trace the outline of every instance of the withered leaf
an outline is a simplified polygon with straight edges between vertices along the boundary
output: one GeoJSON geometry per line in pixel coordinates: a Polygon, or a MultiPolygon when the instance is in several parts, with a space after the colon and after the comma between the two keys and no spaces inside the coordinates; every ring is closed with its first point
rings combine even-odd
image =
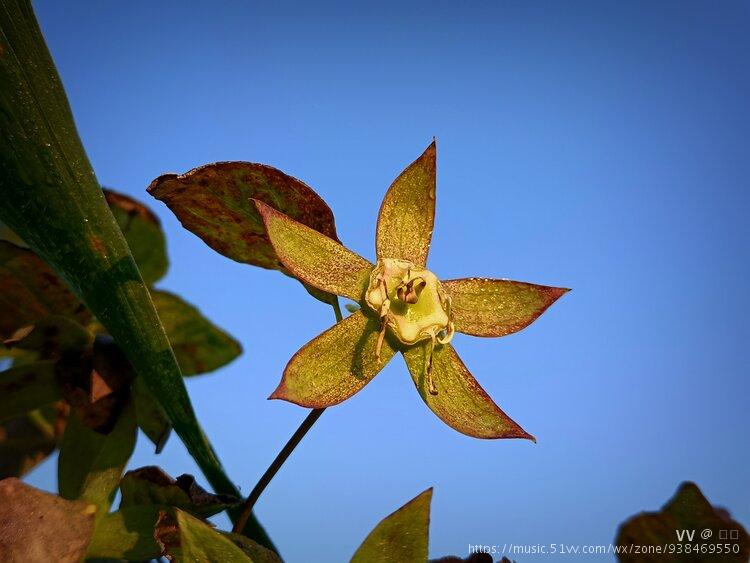
{"type": "Polygon", "coordinates": [[[23,483],[15,477],[0,481],[0,561],[13,562],[53,561],[61,563],[76,563],[83,558],[93,531],[95,506],[83,501],[70,501],[38,490],[23,483]]]}
{"type": "Polygon", "coordinates": [[[66,404],[62,402],[36,410],[6,421],[0,425],[0,480],[9,477],[21,477],[40,463],[54,451],[65,427],[68,410],[66,404]]]}
{"type": "Polygon", "coordinates": [[[52,403],[60,399],[61,393],[56,381],[54,360],[43,360],[13,367],[0,373],[0,421],[6,420],[23,415],[28,412],[52,403]]]}
{"type": "Polygon", "coordinates": [[[193,476],[185,474],[174,479],[156,466],[148,466],[127,472],[123,477],[120,484],[121,496],[121,508],[144,505],[161,505],[170,506],[182,509],[202,518],[208,517],[240,503],[240,498],[227,495],[216,495],[208,492],[198,485],[193,476]]]}
{"type": "Polygon", "coordinates": [[[158,217],[143,203],[131,197],[108,188],[103,188],[104,195],[117,223],[124,235],[136,263],[146,284],[151,285],[163,277],[166,273],[169,265],[166,248],[166,240],[158,217]]]}
{"type": "Polygon", "coordinates": [[[90,313],[51,268],[33,252],[0,239],[0,335],[4,339],[10,337],[15,330],[34,323],[49,316],[58,315],[69,317],[84,325],[91,319],[90,313]]]}
{"type": "Polygon", "coordinates": [[[34,324],[17,329],[11,336],[4,341],[6,347],[36,352],[40,358],[54,358],[69,353],[81,353],[92,345],[94,337],[87,329],[71,319],[56,315],[42,319],[34,324]]]}
{"type": "Polygon", "coordinates": [[[699,535],[705,530],[709,531],[710,542],[696,536],[694,541],[699,543],[719,543],[730,542],[732,548],[721,553],[698,553],[684,550],[679,553],[658,553],[649,549],[643,549],[638,552],[618,554],[619,561],[626,563],[663,562],[688,562],[715,561],[745,563],[750,556],[750,538],[742,525],[732,519],[726,510],[712,506],[695,483],[687,482],[681,484],[676,493],[659,512],[644,512],[631,518],[623,523],[618,532],[616,543],[619,547],[634,545],[660,547],[670,544],[681,543],[677,533],[684,530],[693,530],[699,535]]]}
{"type": "Polygon", "coordinates": [[[182,175],[166,174],[155,179],[148,188],[150,194],[163,202],[173,211],[184,227],[198,236],[216,251],[236,261],[270,269],[284,270],[266,236],[262,221],[251,199],[259,200],[329,237],[337,240],[333,214],[329,207],[314,190],[302,182],[270,166],[246,162],[220,162],[193,169],[182,175]]]}

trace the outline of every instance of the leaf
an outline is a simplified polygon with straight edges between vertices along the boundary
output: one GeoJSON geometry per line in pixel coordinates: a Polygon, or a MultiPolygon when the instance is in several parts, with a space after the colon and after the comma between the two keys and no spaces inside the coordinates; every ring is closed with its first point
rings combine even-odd
{"type": "Polygon", "coordinates": [[[93,530],[94,515],[96,507],[88,503],[80,501],[68,501],[26,485],[16,478],[9,478],[0,481],[0,561],[12,562],[53,561],[57,563],[76,563],[83,558],[93,530]]]}
{"type": "Polygon", "coordinates": [[[64,403],[58,403],[25,414],[0,423],[0,480],[9,477],[21,477],[45,459],[55,450],[59,438],[64,430],[67,417],[67,408],[64,403]]]}
{"type": "Polygon", "coordinates": [[[376,252],[379,260],[385,258],[408,260],[419,266],[425,266],[429,250],[434,223],[436,194],[436,144],[434,139],[421,156],[406,168],[393,182],[383,200],[379,214],[376,232],[376,252]]]}
{"type": "Polygon", "coordinates": [[[179,509],[161,510],[154,533],[155,540],[161,547],[161,555],[175,562],[220,561],[224,563],[250,563],[254,561],[248,556],[228,538],[215,530],[210,525],[179,509]]]}
{"type": "MultiPolygon", "coordinates": [[[[30,248],[55,269],[124,350],[139,375],[143,376],[153,396],[161,404],[190,453],[217,491],[232,494],[238,492],[228,478],[195,417],[178,365],[125,239],[105,201],[100,187],[79,139],[65,94],[28,0],[4,3],[0,16],[0,82],[4,94],[0,98],[0,169],[2,173],[3,197],[0,201],[0,218],[28,244],[30,248]]],[[[271,545],[270,539],[253,518],[248,533],[266,545],[271,545]]]]}
{"type": "Polygon", "coordinates": [[[4,343],[6,347],[37,352],[40,358],[55,358],[67,353],[81,353],[92,346],[94,337],[88,330],[73,320],[60,316],[50,316],[31,325],[16,330],[4,343]]]}
{"type": "Polygon", "coordinates": [[[148,391],[141,377],[137,377],[133,383],[131,390],[138,425],[144,433],[154,444],[156,448],[155,453],[160,453],[165,445],[170,435],[172,427],[170,422],[163,410],[148,391]]]}
{"type": "Polygon", "coordinates": [[[154,537],[154,531],[158,517],[160,511],[167,507],[153,506],[135,506],[122,509],[115,512],[102,515],[97,521],[94,533],[86,553],[88,562],[93,558],[138,561],[145,561],[159,557],[161,550],[154,537]]]}
{"type": "Polygon", "coordinates": [[[33,252],[15,245],[9,242],[0,240],[0,334],[4,339],[10,337],[15,330],[54,315],[62,315],[75,320],[82,324],[89,322],[91,315],[76,296],[67,288],[54,271],[33,252]]]}
{"type": "Polygon", "coordinates": [[[495,337],[507,335],[521,330],[538,318],[544,311],[569,290],[564,288],[550,287],[502,279],[467,278],[443,281],[443,286],[451,297],[451,305],[456,331],[476,336],[495,337]]]}
{"type": "Polygon", "coordinates": [[[55,373],[55,362],[51,360],[45,360],[14,367],[0,373],[0,421],[6,420],[21,416],[30,411],[55,402],[60,399],[61,393],[56,382],[55,373]]]}
{"type": "Polygon", "coordinates": [[[381,521],[370,533],[352,557],[351,563],[374,563],[407,562],[411,563],[426,562],[428,555],[429,524],[430,518],[430,506],[432,495],[431,487],[419,495],[381,521]]]}
{"type": "Polygon", "coordinates": [[[147,189],[150,194],[166,204],[175,214],[185,228],[198,236],[217,252],[236,261],[270,269],[284,270],[266,236],[261,218],[251,200],[259,200],[332,239],[337,240],[333,212],[314,190],[302,182],[270,166],[245,162],[220,162],[196,168],[182,175],[166,174],[155,179],[147,189]]]}
{"type": "Polygon", "coordinates": [[[687,562],[715,560],[725,562],[746,562],[750,556],[750,537],[742,525],[732,519],[726,510],[713,507],[694,483],[685,481],[660,512],[644,512],[629,519],[621,525],[616,541],[617,546],[628,546],[633,545],[644,546],[640,553],[628,553],[624,550],[617,556],[622,563],[660,562],[687,562]],[[657,554],[655,548],[662,548],[666,545],[686,542],[712,544],[729,542],[731,548],[715,555],[707,554],[700,556],[697,551],[690,552],[684,551],[675,554],[663,553],[657,554]],[[677,535],[681,531],[694,531],[695,535],[692,539],[685,537],[681,540],[677,535]],[[704,529],[709,531],[709,540],[699,536],[704,529]]]}
{"type": "Polygon", "coordinates": [[[301,281],[326,292],[347,297],[360,301],[368,284],[373,265],[338,242],[288,217],[257,199],[255,203],[264,221],[267,234],[280,260],[289,271],[301,281]]]}
{"type": "Polygon", "coordinates": [[[112,213],[126,240],[143,279],[146,284],[151,285],[161,279],[166,273],[169,265],[166,248],[166,240],[159,219],[147,206],[127,195],[105,188],[103,192],[112,213]]]}
{"type": "Polygon", "coordinates": [[[189,376],[213,371],[229,363],[242,353],[241,345],[232,337],[205,318],[199,310],[176,295],[162,290],[152,290],[152,297],[183,374],[189,376]]]}
{"type": "Polygon", "coordinates": [[[186,474],[174,479],[157,467],[153,466],[148,466],[127,472],[122,479],[120,484],[121,494],[121,509],[129,506],[152,505],[162,505],[176,507],[187,511],[201,518],[207,518],[241,502],[239,498],[226,495],[215,495],[206,491],[197,484],[194,477],[186,474]]]}
{"type": "Polygon", "coordinates": [[[83,425],[74,412],[70,417],[60,447],[58,466],[58,484],[60,495],[68,499],[84,499],[100,508],[100,514],[107,513],[117,488],[124,468],[134,449],[136,437],[136,426],[132,405],[126,405],[110,434],[101,434],[83,425]]]}
{"type": "Polygon", "coordinates": [[[283,563],[279,556],[274,552],[266,548],[254,541],[242,535],[226,532],[219,532],[223,535],[228,538],[238,547],[255,563],[283,563]]]}
{"type": "Polygon", "coordinates": [[[450,344],[436,346],[433,355],[433,380],[438,391],[435,396],[429,392],[426,380],[426,365],[429,361],[429,344],[420,344],[407,349],[404,354],[409,371],[420,395],[429,408],[444,422],[461,433],[478,438],[522,438],[535,440],[496,405],[467,369],[450,344]]]}
{"type": "Polygon", "coordinates": [[[355,394],[374,378],[391,358],[395,352],[387,340],[383,342],[380,364],[377,362],[375,349],[378,337],[379,323],[359,310],[332,327],[301,348],[292,358],[286,366],[281,383],[269,398],[286,400],[305,407],[314,408],[323,408],[340,403],[355,394]]]}

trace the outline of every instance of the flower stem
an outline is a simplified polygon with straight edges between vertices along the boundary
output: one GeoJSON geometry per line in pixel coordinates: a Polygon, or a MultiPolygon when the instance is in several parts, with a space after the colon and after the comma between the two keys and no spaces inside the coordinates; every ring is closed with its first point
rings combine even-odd
{"type": "MultiPolygon", "coordinates": [[[[313,409],[304,420],[276,457],[247,497],[242,506],[241,512],[234,525],[233,529],[233,533],[241,533],[251,514],[255,504],[268,485],[281,467],[310,429],[326,409],[322,408],[320,409],[313,409]]],[[[343,317],[337,297],[331,302],[337,322],[341,321],[343,317]]]]}

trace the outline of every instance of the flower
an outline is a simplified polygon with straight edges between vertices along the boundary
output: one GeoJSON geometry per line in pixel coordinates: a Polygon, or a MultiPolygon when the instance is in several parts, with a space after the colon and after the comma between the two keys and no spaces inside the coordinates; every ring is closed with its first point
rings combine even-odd
{"type": "Polygon", "coordinates": [[[359,302],[361,308],[302,347],[289,361],[278,387],[269,398],[282,399],[308,408],[324,408],[343,402],[363,388],[398,351],[402,353],[419,394],[430,409],[447,424],[461,433],[480,438],[533,438],[499,408],[469,372],[450,343],[455,331],[476,336],[495,337],[517,332],[530,324],[568,289],[498,279],[470,278],[441,281],[425,267],[434,223],[436,178],[436,145],[434,140],[421,156],[397,176],[382,202],[376,230],[377,264],[373,264],[327,236],[292,219],[259,200],[254,200],[274,249],[284,266],[307,285],[359,302]]]}

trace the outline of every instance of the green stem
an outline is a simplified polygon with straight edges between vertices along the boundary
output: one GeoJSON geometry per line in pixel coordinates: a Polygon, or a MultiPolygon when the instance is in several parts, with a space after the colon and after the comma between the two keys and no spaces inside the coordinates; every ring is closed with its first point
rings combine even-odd
{"type": "MultiPolygon", "coordinates": [[[[242,506],[240,514],[234,524],[233,533],[241,533],[246,523],[250,517],[255,504],[278,471],[310,429],[324,412],[325,408],[312,410],[304,420],[276,457],[247,497],[242,506]]],[[[337,322],[341,321],[343,317],[337,297],[333,299],[332,304],[337,322]]]]}

